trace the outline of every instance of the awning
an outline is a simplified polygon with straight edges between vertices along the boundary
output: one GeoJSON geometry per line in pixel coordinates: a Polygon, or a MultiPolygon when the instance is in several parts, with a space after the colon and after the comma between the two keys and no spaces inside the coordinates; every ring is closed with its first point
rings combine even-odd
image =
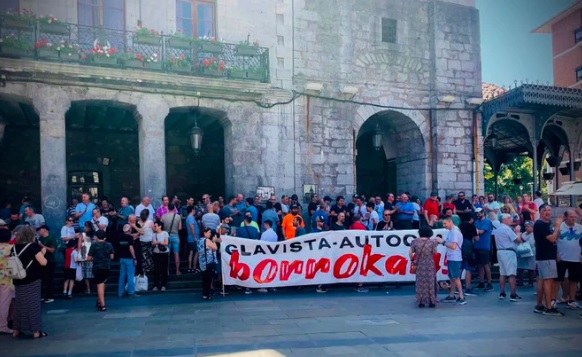
{"type": "Polygon", "coordinates": [[[582,181],[571,181],[567,182],[564,182],[558,190],[552,193],[549,194],[551,195],[564,196],[573,196],[582,195],[582,181]]]}

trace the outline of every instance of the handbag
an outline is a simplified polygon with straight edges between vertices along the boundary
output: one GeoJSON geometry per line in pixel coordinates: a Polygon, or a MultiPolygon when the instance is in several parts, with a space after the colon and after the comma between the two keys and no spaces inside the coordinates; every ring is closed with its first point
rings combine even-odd
{"type": "Polygon", "coordinates": [[[76,268],[76,275],[75,280],[79,282],[83,280],[84,277],[83,276],[82,264],[80,263],[79,263],[76,268]]]}
{"type": "Polygon", "coordinates": [[[519,258],[526,258],[533,257],[533,251],[530,244],[526,241],[527,242],[522,242],[518,244],[517,249],[517,254],[519,258]]]}
{"type": "MultiPolygon", "coordinates": [[[[162,244],[157,244],[153,249],[153,253],[159,254],[160,253],[166,253],[168,249],[167,246],[161,245],[162,244]]],[[[156,234],[156,242],[157,240],[157,232],[156,234]]]]}
{"type": "Polygon", "coordinates": [[[134,278],[135,286],[135,291],[138,292],[143,291],[147,291],[148,289],[148,278],[145,274],[143,275],[139,275],[134,278]]]}
{"type": "MultiPolygon", "coordinates": [[[[414,260],[412,262],[410,272],[412,274],[416,274],[417,266],[417,258],[418,254],[416,254],[416,256],[414,260]]],[[[421,252],[424,248],[429,239],[427,239],[422,246],[420,250],[421,252]]]]}

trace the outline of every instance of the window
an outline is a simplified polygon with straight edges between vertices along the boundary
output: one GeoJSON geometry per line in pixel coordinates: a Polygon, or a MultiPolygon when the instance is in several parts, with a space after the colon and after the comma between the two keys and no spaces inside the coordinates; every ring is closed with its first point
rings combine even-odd
{"type": "Polygon", "coordinates": [[[576,81],[579,82],[577,81],[582,81],[582,66],[581,66],[576,69],[576,81]]]}
{"type": "Polygon", "coordinates": [[[68,185],[70,198],[80,198],[83,193],[89,193],[95,202],[102,194],[102,186],[101,173],[94,171],[69,171],[69,181],[68,185]]]}
{"type": "Polygon", "coordinates": [[[582,40],[582,27],[578,27],[574,32],[575,38],[575,43],[581,42],[582,40]]]}
{"type": "Polygon", "coordinates": [[[195,37],[202,37],[206,36],[211,37],[216,37],[215,20],[215,0],[176,0],[176,30],[187,35],[191,35],[195,37]]]}
{"type": "Polygon", "coordinates": [[[19,5],[19,0],[2,0],[0,3],[0,14],[5,14],[8,10],[14,11],[18,11],[20,10],[19,5]]]}
{"type": "Polygon", "coordinates": [[[120,30],[124,30],[124,0],[78,0],[78,24],[91,27],[101,27],[109,29],[120,30]]]}
{"type": "Polygon", "coordinates": [[[392,43],[396,43],[397,39],[397,20],[393,19],[386,18],[382,18],[382,42],[392,43]]]}

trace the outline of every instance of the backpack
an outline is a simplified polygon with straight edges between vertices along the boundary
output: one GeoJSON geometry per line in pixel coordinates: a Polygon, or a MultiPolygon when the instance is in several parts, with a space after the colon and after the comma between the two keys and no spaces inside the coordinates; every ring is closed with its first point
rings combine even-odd
{"type": "Polygon", "coordinates": [[[33,260],[30,261],[28,265],[24,269],[22,262],[19,257],[32,243],[28,243],[17,255],[16,250],[14,245],[12,248],[11,256],[8,257],[7,266],[7,276],[14,280],[18,280],[25,279],[27,275],[26,270],[32,264],[33,260]]]}

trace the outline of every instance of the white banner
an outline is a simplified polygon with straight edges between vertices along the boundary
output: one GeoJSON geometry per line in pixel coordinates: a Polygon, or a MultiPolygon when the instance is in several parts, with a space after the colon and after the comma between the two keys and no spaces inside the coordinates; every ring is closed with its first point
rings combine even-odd
{"type": "MultiPolygon", "coordinates": [[[[272,243],[228,236],[222,236],[221,253],[223,282],[227,285],[236,285],[252,288],[344,283],[401,282],[415,282],[415,275],[410,273],[411,264],[408,252],[411,243],[417,236],[417,230],[385,231],[355,231],[347,230],[310,234],[282,242],[272,243]]],[[[434,257],[438,280],[448,280],[445,256],[446,247],[439,245],[434,257]]],[[[446,237],[447,231],[443,229],[438,229],[433,232],[446,237]]]]}

